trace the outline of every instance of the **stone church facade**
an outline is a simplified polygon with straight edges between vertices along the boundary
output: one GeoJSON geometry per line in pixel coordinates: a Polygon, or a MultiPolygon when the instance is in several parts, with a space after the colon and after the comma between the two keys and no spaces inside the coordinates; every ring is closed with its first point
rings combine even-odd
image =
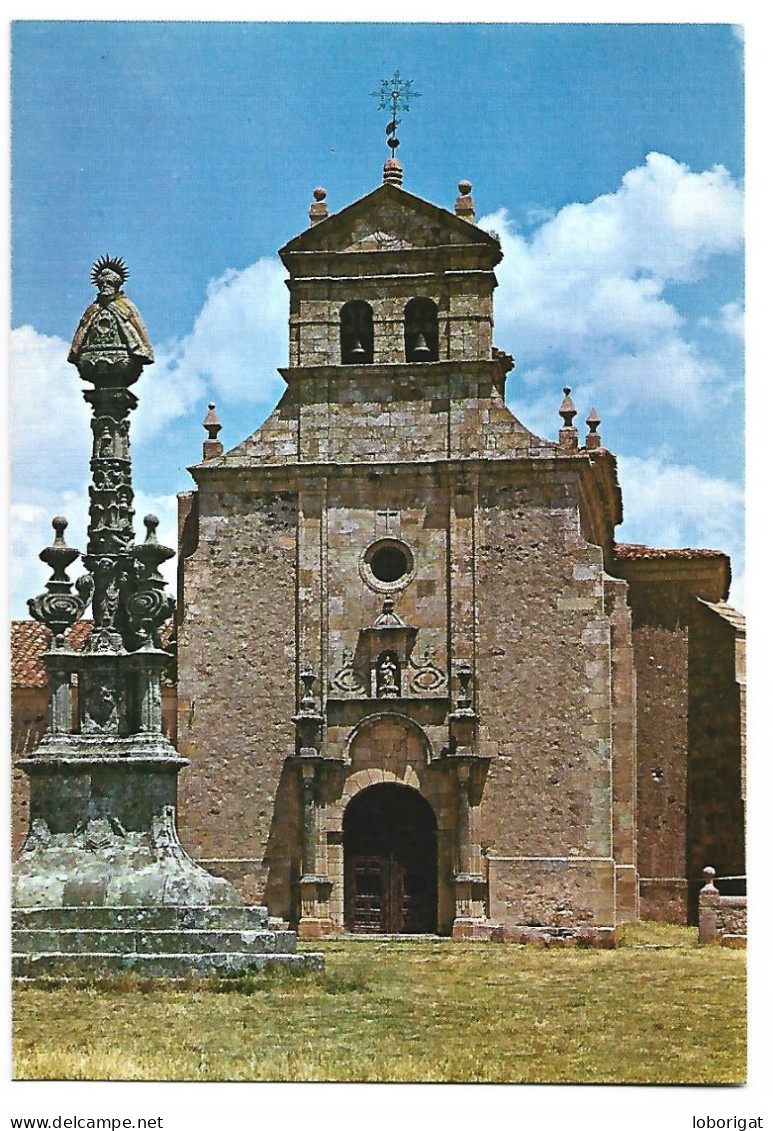
{"type": "Polygon", "coordinates": [[[180,780],[181,837],[194,855],[309,937],[342,930],[515,937],[532,929],[609,940],[618,924],[642,915],[686,921],[704,864],[728,874],[743,873],[742,618],[728,609],[729,561],[718,551],[651,550],[614,543],[623,512],[614,456],[603,447],[595,411],[581,439],[567,390],[557,442],[533,435],[504,404],[505,381],[513,359],[493,345],[493,295],[501,249],[497,237],[476,227],[470,185],[463,181],[453,214],[403,189],[399,163],[388,161],[382,186],[334,215],[317,189],[308,228],[279,252],[290,277],[289,358],[284,396],[260,429],[226,453],[212,412],[202,461],[191,469],[197,489],[180,496],[180,603],[178,629],[178,743],[192,764],[180,780]]]}
{"type": "MultiPolygon", "coordinates": [[[[522,939],[533,932],[610,943],[619,924],[640,917],[696,922],[698,890],[706,864],[725,877],[744,874],[744,619],[727,605],[730,560],[717,550],[654,549],[615,543],[623,509],[614,456],[603,445],[595,410],[581,438],[568,389],[558,409],[562,422],[556,442],[533,434],[504,404],[512,358],[493,344],[493,296],[501,250],[497,237],[476,227],[470,183],[462,182],[453,213],[404,190],[399,162],[389,159],[381,187],[333,215],[317,189],[308,228],[279,252],[289,274],[289,361],[283,398],[258,430],[226,453],[211,411],[202,461],[190,469],[197,489],[180,495],[176,711],[173,678],[165,686],[165,726],[191,764],[179,778],[179,835],[194,857],[309,938],[343,930],[522,939]]],[[[40,625],[19,621],[14,635],[14,750],[23,755],[46,710],[40,625]]],[[[19,844],[26,828],[26,784],[15,787],[15,827],[19,844]]]]}

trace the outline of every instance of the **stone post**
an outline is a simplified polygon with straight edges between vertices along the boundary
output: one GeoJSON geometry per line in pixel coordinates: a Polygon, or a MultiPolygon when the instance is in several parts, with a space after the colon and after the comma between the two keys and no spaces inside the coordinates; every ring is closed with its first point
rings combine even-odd
{"type": "Polygon", "coordinates": [[[703,873],[705,883],[699,894],[699,943],[715,943],[719,941],[718,917],[720,894],[713,882],[717,871],[711,866],[704,868],[703,873]]]}

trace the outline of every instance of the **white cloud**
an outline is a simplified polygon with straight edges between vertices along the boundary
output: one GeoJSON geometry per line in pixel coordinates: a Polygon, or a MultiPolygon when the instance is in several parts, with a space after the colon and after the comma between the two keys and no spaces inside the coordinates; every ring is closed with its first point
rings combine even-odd
{"type": "Polygon", "coordinates": [[[158,349],[156,363],[142,375],[136,388],[141,401],[136,418],[135,437],[139,443],[160,434],[169,422],[188,413],[206,397],[228,404],[272,403],[278,399],[284,386],[275,369],[287,362],[287,325],[288,293],[284,284],[285,270],[274,260],[262,259],[241,271],[230,269],[209,284],[205,301],[190,334],[177,343],[158,349]],[[153,383],[153,397],[144,397],[146,383],[153,383]]]}
{"type": "Polygon", "coordinates": [[[10,385],[12,489],[15,501],[24,502],[30,490],[47,491],[52,481],[71,483],[79,479],[87,468],[91,449],[90,410],[83,399],[81,390],[86,387],[80,380],[76,369],[66,361],[70,344],[59,338],[41,335],[29,325],[12,331],[10,338],[11,381],[10,385]]]}
{"type": "Polygon", "coordinates": [[[726,304],[721,307],[717,317],[708,316],[701,319],[701,325],[718,330],[732,338],[743,340],[745,332],[745,314],[741,302],[734,301],[726,304]]]}
{"type": "MultiPolygon", "coordinates": [[[[721,385],[723,370],[689,338],[684,317],[665,295],[666,288],[700,278],[710,257],[741,249],[744,199],[739,188],[723,166],[696,174],[667,155],[650,153],[644,166],[626,172],[617,191],[586,203],[569,204],[526,237],[519,232],[504,209],[480,221],[482,228],[494,227],[501,235],[504,259],[497,270],[496,327],[498,344],[515,343],[518,358],[535,388],[535,373],[542,373],[554,392],[563,381],[580,382],[589,398],[608,414],[622,413],[632,400],[665,404],[691,414],[701,409],[703,392],[721,385]]],[[[723,315],[729,325],[733,310],[723,315]]]]}
{"type": "Polygon", "coordinates": [[[619,473],[624,503],[624,522],[616,533],[617,541],[643,543],[651,546],[719,549],[730,554],[733,576],[730,601],[742,608],[744,491],[742,485],[722,478],[710,476],[691,466],[669,463],[659,455],[651,454],[643,457],[619,456],[619,473]]]}

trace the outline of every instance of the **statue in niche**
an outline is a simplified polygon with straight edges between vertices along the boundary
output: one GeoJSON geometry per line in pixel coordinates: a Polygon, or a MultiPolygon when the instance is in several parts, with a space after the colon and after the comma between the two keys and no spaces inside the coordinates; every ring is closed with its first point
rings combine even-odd
{"type": "Polygon", "coordinates": [[[122,420],[118,422],[116,433],[116,449],[115,453],[118,458],[128,459],[129,455],[129,424],[128,420],[122,420]]]}
{"type": "Polygon", "coordinates": [[[392,653],[388,652],[379,657],[376,672],[376,695],[380,698],[398,698],[400,694],[399,680],[400,676],[399,667],[392,653]]]}
{"type": "Polygon", "coordinates": [[[106,524],[105,521],[105,510],[102,504],[98,502],[92,502],[91,509],[91,521],[92,529],[95,531],[103,529],[106,524]]]}
{"type": "Polygon", "coordinates": [[[122,289],[129,273],[122,259],[103,256],[93,266],[91,278],[98,291],[97,299],[84,312],[74,336],[68,360],[76,366],[84,352],[90,348],[98,347],[107,340],[117,337],[129,356],[143,364],[151,364],[155,358],[144,324],[137,308],[125,295],[122,289]]]}
{"type": "Polygon", "coordinates": [[[98,683],[87,691],[85,716],[82,728],[83,733],[118,733],[119,720],[117,694],[113,688],[98,683]]]}
{"type": "Polygon", "coordinates": [[[110,458],[113,454],[113,443],[111,430],[108,424],[104,424],[101,429],[97,441],[95,455],[99,458],[110,458]]]}

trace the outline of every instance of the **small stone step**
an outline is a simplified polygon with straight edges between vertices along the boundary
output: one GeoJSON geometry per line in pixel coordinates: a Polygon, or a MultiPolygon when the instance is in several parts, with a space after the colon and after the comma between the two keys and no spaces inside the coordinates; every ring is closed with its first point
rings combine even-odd
{"type": "Polygon", "coordinates": [[[80,930],[144,929],[151,930],[264,930],[268,928],[268,909],[264,906],[138,907],[102,907],[85,905],[55,908],[14,908],[12,914],[13,929],[80,930]]]}
{"type": "Polygon", "coordinates": [[[16,954],[12,956],[12,976],[18,979],[48,977],[77,978],[111,976],[130,973],[146,976],[181,979],[188,975],[231,974],[254,970],[258,971],[270,965],[280,965],[301,970],[320,971],[324,969],[324,955],[317,953],[290,954],[286,953],[262,954],[239,952],[215,952],[207,954],[175,953],[122,954],[106,953],[73,954],[48,952],[39,954],[16,954]]]}
{"type": "Polygon", "coordinates": [[[51,953],[78,955],[97,953],[127,954],[168,953],[206,954],[220,952],[242,952],[254,954],[294,953],[296,937],[292,931],[243,930],[136,930],[128,928],[111,930],[60,929],[16,929],[12,936],[12,951],[16,955],[51,953]]]}

